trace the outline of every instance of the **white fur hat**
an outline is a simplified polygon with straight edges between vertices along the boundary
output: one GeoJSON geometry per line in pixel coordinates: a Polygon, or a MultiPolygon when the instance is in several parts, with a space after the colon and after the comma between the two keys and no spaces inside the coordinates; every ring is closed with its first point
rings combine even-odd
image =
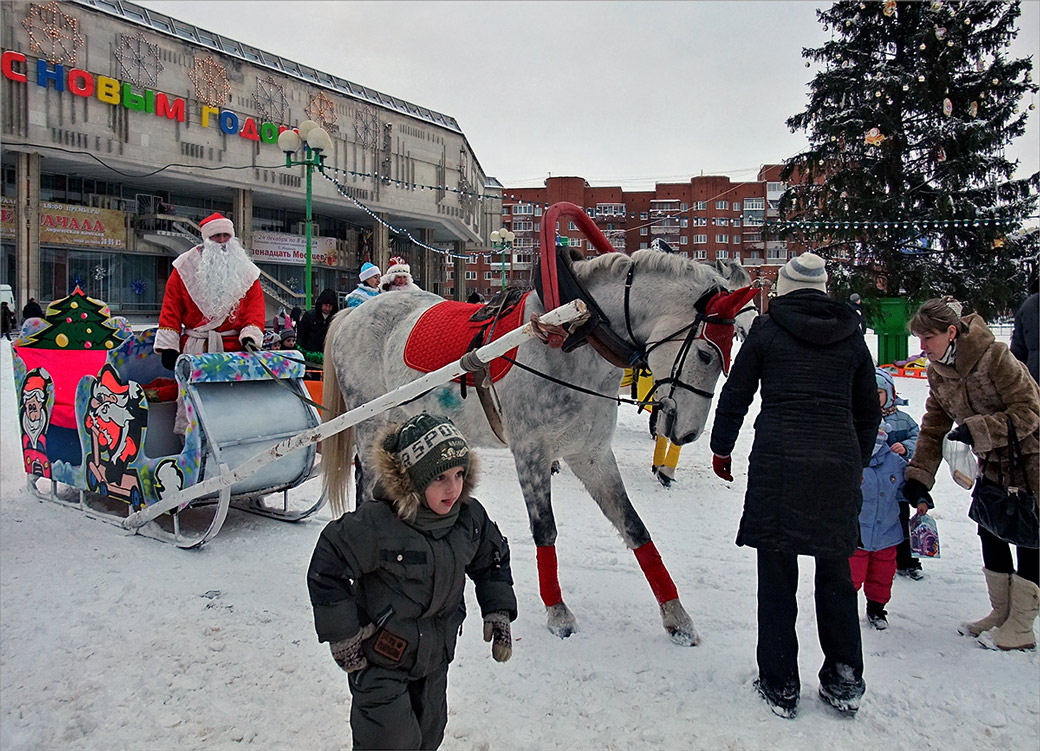
{"type": "Polygon", "coordinates": [[[806,252],[790,259],[784,267],[779,272],[776,285],[776,294],[780,296],[799,289],[815,289],[826,293],[828,277],[825,267],[825,260],[811,252],[806,252]]]}

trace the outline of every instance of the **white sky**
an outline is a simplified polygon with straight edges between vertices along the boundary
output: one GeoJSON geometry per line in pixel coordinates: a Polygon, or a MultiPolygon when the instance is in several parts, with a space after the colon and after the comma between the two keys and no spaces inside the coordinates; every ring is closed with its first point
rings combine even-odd
{"type": "MultiPolygon", "coordinates": [[[[724,174],[736,180],[753,180],[761,164],[779,162],[801,150],[806,139],[787,130],[784,120],[804,108],[812,73],[799,53],[828,39],[814,11],[830,4],[798,1],[746,2],[323,2],[270,0],[249,2],[138,0],[141,5],[456,118],[484,170],[508,187],[538,186],[549,175],[579,175],[594,185],[619,185],[630,190],[651,190],[655,181],[683,181],[696,174],[724,174]]],[[[1018,178],[1040,170],[1040,110],[1032,111],[1026,135],[1013,144],[1008,154],[1019,161],[1018,178]]],[[[1013,55],[1028,56],[1040,60],[1040,0],[1025,0],[1013,55]]]]}

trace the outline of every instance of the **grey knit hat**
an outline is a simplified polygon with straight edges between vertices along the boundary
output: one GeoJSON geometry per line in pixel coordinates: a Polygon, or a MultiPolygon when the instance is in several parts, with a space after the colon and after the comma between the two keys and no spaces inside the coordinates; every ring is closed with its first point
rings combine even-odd
{"type": "Polygon", "coordinates": [[[391,453],[404,469],[416,491],[421,495],[433,479],[454,467],[462,467],[468,473],[470,465],[470,451],[467,442],[452,421],[448,418],[423,412],[413,417],[387,436],[382,445],[383,449],[391,453]]]}
{"type": "Polygon", "coordinates": [[[828,277],[823,259],[811,252],[806,252],[792,258],[788,262],[780,271],[777,279],[776,290],[777,295],[781,296],[798,289],[816,289],[826,294],[828,277]]]}

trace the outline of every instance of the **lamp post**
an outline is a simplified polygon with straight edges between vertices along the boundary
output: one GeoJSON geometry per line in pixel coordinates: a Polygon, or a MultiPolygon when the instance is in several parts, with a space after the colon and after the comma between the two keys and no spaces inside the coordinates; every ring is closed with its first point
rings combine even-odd
{"type": "Polygon", "coordinates": [[[312,173],[314,169],[323,170],[324,151],[331,149],[332,141],[328,133],[316,123],[310,120],[305,120],[294,130],[285,130],[278,136],[278,146],[286,155],[286,167],[304,166],[306,174],[306,246],[305,291],[306,309],[312,308],[312,173]],[[293,156],[303,145],[303,158],[294,160],[293,156]]]}
{"type": "Polygon", "coordinates": [[[512,247],[512,243],[515,238],[515,234],[508,229],[494,230],[490,236],[492,243],[492,249],[502,253],[502,289],[505,290],[506,286],[506,256],[512,247]]]}

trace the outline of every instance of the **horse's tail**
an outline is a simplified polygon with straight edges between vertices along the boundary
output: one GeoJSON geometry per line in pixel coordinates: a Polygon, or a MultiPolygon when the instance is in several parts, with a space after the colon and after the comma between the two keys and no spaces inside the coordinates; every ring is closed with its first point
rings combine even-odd
{"type": "MultiPolygon", "coordinates": [[[[323,481],[328,497],[333,518],[338,518],[349,509],[349,470],[354,452],[354,428],[351,427],[322,440],[322,463],[323,481]]],[[[346,406],[342,391],[339,385],[333,355],[334,334],[337,328],[337,319],[345,318],[349,309],[338,314],[330,326],[326,339],[323,364],[323,421],[328,421],[346,412],[346,406]]]]}

